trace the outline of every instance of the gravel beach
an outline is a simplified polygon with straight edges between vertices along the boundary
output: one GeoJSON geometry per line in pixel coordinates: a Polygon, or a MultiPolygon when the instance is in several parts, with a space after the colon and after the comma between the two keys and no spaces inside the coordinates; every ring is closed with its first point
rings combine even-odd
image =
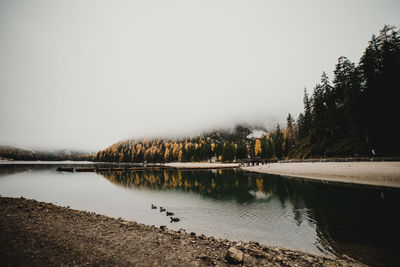
{"type": "Polygon", "coordinates": [[[334,259],[302,252],[273,247],[262,246],[255,242],[234,242],[227,240],[217,239],[194,233],[187,233],[183,230],[179,231],[171,231],[166,228],[162,229],[120,219],[116,219],[88,212],[73,210],[68,208],[21,198],[12,198],[0,197],[0,266],[7,266],[89,265],[138,266],[227,266],[231,265],[248,266],[364,266],[346,256],[334,259]]]}

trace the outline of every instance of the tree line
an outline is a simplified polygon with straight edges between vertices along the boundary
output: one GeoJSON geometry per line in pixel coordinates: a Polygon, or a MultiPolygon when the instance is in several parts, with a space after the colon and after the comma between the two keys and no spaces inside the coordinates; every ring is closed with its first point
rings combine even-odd
{"type": "Polygon", "coordinates": [[[397,106],[400,88],[400,39],[398,29],[393,26],[384,26],[378,35],[373,35],[357,66],[345,57],[340,57],[336,65],[332,82],[328,78],[324,71],[321,77],[321,82],[315,86],[311,95],[304,91],[304,110],[297,119],[297,134],[294,146],[288,155],[292,157],[301,158],[321,156],[349,156],[366,155],[395,156],[399,154],[400,143],[395,126],[398,121],[399,108],[397,106]]]}
{"type": "Polygon", "coordinates": [[[399,156],[400,141],[397,135],[398,109],[397,105],[400,89],[400,40],[398,27],[384,26],[378,35],[373,35],[357,65],[345,57],[340,57],[335,67],[332,81],[323,71],[320,82],[316,84],[311,93],[304,89],[304,109],[296,119],[288,113],[285,127],[281,128],[278,123],[274,129],[268,131],[260,127],[245,125],[238,125],[233,129],[213,131],[194,137],[177,139],[127,140],[118,142],[99,152],[93,156],[89,154],[47,154],[8,148],[0,149],[0,157],[24,160],[85,160],[123,162],[136,162],[207,161],[214,159],[227,162],[254,157],[266,159],[367,156],[399,156]],[[265,130],[265,135],[252,139],[249,134],[258,129],[265,130]]]}
{"type": "Polygon", "coordinates": [[[43,161],[64,161],[68,160],[77,161],[90,161],[94,158],[92,153],[86,153],[74,151],[57,151],[53,152],[49,151],[35,151],[22,149],[9,146],[0,146],[0,159],[8,160],[13,159],[11,160],[34,161],[38,160],[43,161]]]}
{"type": "Polygon", "coordinates": [[[245,135],[249,134],[249,129],[238,125],[233,131],[221,130],[203,134],[195,137],[178,139],[127,140],[118,142],[103,150],[96,153],[93,157],[94,161],[111,162],[133,162],[138,163],[145,162],[168,162],[177,161],[181,162],[196,161],[203,161],[213,159],[221,161],[232,161],[236,158],[248,158],[248,149],[243,130],[246,130],[245,135]]]}
{"type": "Polygon", "coordinates": [[[282,129],[278,123],[274,130],[266,131],[264,136],[257,138],[247,138],[255,127],[239,125],[232,130],[218,131],[211,132],[197,137],[178,140],[130,140],[119,142],[98,153],[94,156],[94,161],[155,162],[184,161],[198,161],[209,160],[214,157],[218,160],[223,161],[241,160],[250,157],[257,157],[269,159],[351,156],[398,156],[400,148],[400,142],[397,136],[396,125],[399,115],[397,104],[400,88],[400,39],[398,29],[393,26],[384,26],[378,35],[373,35],[358,64],[357,65],[345,57],[340,57],[335,67],[332,82],[324,71],[321,80],[313,89],[310,95],[304,88],[304,111],[300,113],[296,121],[289,113],[286,122],[286,126],[282,129]]]}

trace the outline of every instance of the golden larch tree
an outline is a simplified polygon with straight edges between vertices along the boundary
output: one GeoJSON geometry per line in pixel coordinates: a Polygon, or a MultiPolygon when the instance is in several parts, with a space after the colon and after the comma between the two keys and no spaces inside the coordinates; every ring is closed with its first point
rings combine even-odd
{"type": "Polygon", "coordinates": [[[255,143],[254,149],[255,155],[255,156],[259,156],[261,153],[262,152],[261,143],[259,139],[257,139],[255,143]]]}

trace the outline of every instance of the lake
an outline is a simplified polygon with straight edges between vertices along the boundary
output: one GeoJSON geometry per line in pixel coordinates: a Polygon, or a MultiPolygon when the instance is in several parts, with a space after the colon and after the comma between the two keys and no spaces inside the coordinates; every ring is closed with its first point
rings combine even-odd
{"type": "Polygon", "coordinates": [[[118,217],[150,225],[165,225],[171,229],[177,230],[182,228],[189,232],[234,240],[248,241],[253,240],[266,245],[277,246],[331,256],[345,254],[367,264],[386,266],[395,265],[398,261],[398,242],[400,235],[398,214],[400,199],[400,189],[358,185],[336,184],[289,178],[276,175],[255,174],[239,170],[218,170],[186,171],[167,170],[149,171],[111,171],[94,173],[74,172],[56,172],[57,164],[1,164],[0,169],[0,196],[23,197],[70,207],[74,209],[91,211],[113,217],[118,217]],[[164,207],[181,221],[172,223],[165,213],[151,208],[151,204],[164,207]]]}

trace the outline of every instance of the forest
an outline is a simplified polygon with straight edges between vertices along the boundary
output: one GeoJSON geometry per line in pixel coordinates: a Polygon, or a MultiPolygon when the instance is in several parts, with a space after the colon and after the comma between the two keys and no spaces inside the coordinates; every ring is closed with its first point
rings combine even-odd
{"type": "Polygon", "coordinates": [[[19,148],[8,146],[0,146],[0,159],[7,160],[11,160],[34,161],[38,160],[43,161],[64,161],[68,160],[77,161],[91,161],[94,155],[90,153],[79,152],[75,151],[39,151],[27,150],[19,148]]]}
{"type": "Polygon", "coordinates": [[[126,140],[112,145],[94,156],[94,161],[149,162],[192,161],[204,161],[213,158],[220,161],[226,161],[241,160],[250,157],[259,157],[264,159],[346,157],[369,156],[399,156],[400,142],[396,132],[399,111],[398,105],[400,86],[400,40],[398,28],[391,26],[384,26],[378,35],[373,35],[360,60],[357,65],[343,56],[339,58],[334,70],[332,82],[328,77],[327,73],[323,72],[319,83],[317,83],[310,94],[304,88],[304,111],[300,113],[297,119],[288,113],[285,127],[281,128],[279,124],[274,129],[267,131],[261,138],[248,138],[249,134],[258,128],[251,126],[239,125],[232,129],[214,131],[190,138],[171,140],[162,139],[146,140],[126,140]]]}
{"type": "Polygon", "coordinates": [[[203,161],[211,159],[213,157],[220,161],[232,161],[236,158],[247,158],[248,154],[248,144],[245,137],[250,133],[250,129],[243,126],[237,126],[233,131],[223,130],[211,132],[194,137],[168,140],[166,139],[140,140],[128,140],[116,143],[104,150],[97,152],[94,156],[94,161],[109,161],[132,162],[140,163],[145,161],[150,162],[168,162],[177,161],[181,162],[194,161],[203,161]]]}
{"type": "Polygon", "coordinates": [[[344,156],[365,155],[394,156],[399,155],[400,142],[396,132],[399,110],[397,104],[400,88],[400,39],[398,29],[393,26],[384,26],[377,36],[373,35],[357,66],[345,57],[340,57],[335,67],[333,81],[330,81],[325,73],[322,74],[320,83],[315,86],[311,95],[304,93],[304,110],[297,119],[297,135],[296,142],[287,156],[291,157],[300,158],[323,156],[344,156]]]}

